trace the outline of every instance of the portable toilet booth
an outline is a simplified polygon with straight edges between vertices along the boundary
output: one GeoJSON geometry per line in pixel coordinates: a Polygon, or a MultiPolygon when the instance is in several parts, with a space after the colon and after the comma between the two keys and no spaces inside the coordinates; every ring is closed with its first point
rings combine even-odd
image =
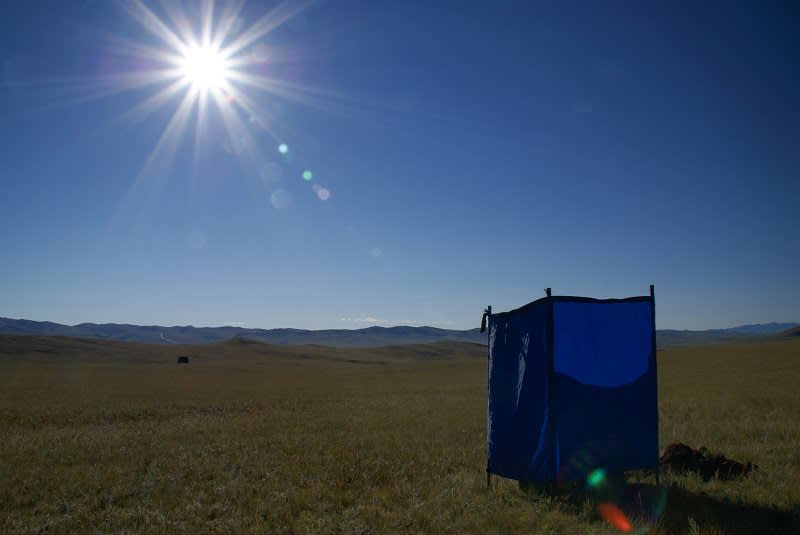
{"type": "Polygon", "coordinates": [[[657,467],[659,455],[654,291],[651,285],[650,295],[618,299],[598,299],[568,296],[552,296],[549,287],[545,297],[512,311],[492,314],[490,306],[486,311],[482,328],[489,324],[488,356],[487,480],[494,474],[524,482],[556,483],[583,479],[598,468],[611,472],[657,467]]]}

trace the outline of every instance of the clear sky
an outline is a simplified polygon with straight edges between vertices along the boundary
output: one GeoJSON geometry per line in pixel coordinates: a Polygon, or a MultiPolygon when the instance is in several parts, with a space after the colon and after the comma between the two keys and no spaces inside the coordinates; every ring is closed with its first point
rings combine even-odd
{"type": "Polygon", "coordinates": [[[659,328],[708,328],[769,321],[800,321],[800,74],[797,5],[701,6],[694,2],[629,3],[437,2],[334,1],[312,4],[249,2],[236,14],[224,1],[213,6],[213,28],[226,34],[221,46],[237,45],[222,80],[201,81],[181,58],[161,78],[167,56],[189,57],[177,47],[187,32],[202,35],[203,6],[129,2],[3,2],[0,6],[0,316],[69,323],[98,322],[175,325],[242,324],[249,327],[347,328],[400,324],[476,328],[485,304],[504,311],[540,297],[547,285],[557,294],[603,297],[642,295],[655,283],[659,328]]]}

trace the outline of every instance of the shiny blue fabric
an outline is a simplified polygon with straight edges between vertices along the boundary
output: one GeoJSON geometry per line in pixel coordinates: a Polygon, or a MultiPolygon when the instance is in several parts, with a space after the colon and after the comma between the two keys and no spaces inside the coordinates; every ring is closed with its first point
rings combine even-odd
{"type": "Polygon", "coordinates": [[[547,436],[549,410],[547,405],[549,396],[547,331],[549,308],[547,303],[537,302],[516,313],[492,315],[489,322],[489,371],[488,430],[488,472],[514,479],[538,479],[545,478],[554,471],[555,467],[552,457],[553,451],[548,445],[547,436]]]}
{"type": "Polygon", "coordinates": [[[489,319],[489,393],[487,431],[489,472],[518,480],[549,482],[581,479],[597,467],[613,472],[656,466],[658,459],[657,383],[652,300],[648,297],[619,300],[599,300],[569,297],[543,298],[514,311],[492,315],[489,319]]]}

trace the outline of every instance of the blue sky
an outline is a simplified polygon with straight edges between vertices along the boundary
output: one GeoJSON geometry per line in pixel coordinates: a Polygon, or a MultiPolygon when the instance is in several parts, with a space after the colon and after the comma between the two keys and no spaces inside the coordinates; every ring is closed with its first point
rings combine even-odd
{"type": "MultiPolygon", "coordinates": [[[[242,324],[251,327],[346,328],[398,324],[477,327],[484,305],[508,310],[541,296],[546,285],[559,294],[602,297],[640,295],[656,283],[658,327],[698,329],[759,322],[800,320],[800,170],[797,9],[756,5],[720,8],[686,3],[536,4],[529,2],[334,2],[285,6],[270,14],[297,13],[247,45],[240,54],[259,61],[245,68],[281,83],[264,90],[231,82],[243,97],[226,103],[244,126],[230,132],[213,100],[199,138],[197,102],[188,107],[186,132],[154,150],[188,88],[178,89],[147,115],[139,106],[168,83],[121,90],[157,60],[129,52],[131,42],[169,53],[169,47],[135,20],[133,2],[4,2],[0,17],[0,316],[57,321],[184,325],[242,324]]],[[[249,2],[231,26],[231,42],[271,9],[269,3],[249,2]]],[[[170,27],[171,20],[160,4],[145,4],[170,27]]],[[[194,27],[200,19],[197,3],[184,9],[194,27]]],[[[222,23],[230,5],[217,3],[214,22],[222,23]]]]}

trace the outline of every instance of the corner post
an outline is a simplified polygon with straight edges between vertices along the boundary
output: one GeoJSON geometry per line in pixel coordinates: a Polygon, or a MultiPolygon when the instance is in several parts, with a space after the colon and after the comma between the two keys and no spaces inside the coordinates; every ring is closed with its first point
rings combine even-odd
{"type": "Polygon", "coordinates": [[[657,351],[656,334],[655,301],[654,284],[650,284],[649,289],[651,305],[652,335],[652,349],[654,372],[656,377],[655,381],[656,385],[655,387],[656,405],[656,422],[657,456],[655,471],[656,486],[660,486],[660,461],[659,456],[660,452],[658,427],[658,414],[657,367],[657,351]]]}
{"type": "MultiPolygon", "coordinates": [[[[488,436],[489,432],[488,425],[488,417],[487,419],[487,464],[486,468],[487,484],[487,490],[491,489],[491,483],[492,475],[489,469],[488,448],[488,436]]],[[[484,319],[490,322],[492,313],[492,306],[489,304],[485,310],[484,319]]],[[[489,390],[489,368],[488,370],[489,363],[487,358],[487,394],[489,390]]],[[[490,328],[487,337],[487,349],[490,349],[491,330],[490,328]]],[[[482,326],[484,328],[487,326],[483,323],[482,326]]],[[[488,412],[488,406],[487,407],[487,414],[488,412]]],[[[488,405],[488,399],[486,404],[488,405]]]]}

